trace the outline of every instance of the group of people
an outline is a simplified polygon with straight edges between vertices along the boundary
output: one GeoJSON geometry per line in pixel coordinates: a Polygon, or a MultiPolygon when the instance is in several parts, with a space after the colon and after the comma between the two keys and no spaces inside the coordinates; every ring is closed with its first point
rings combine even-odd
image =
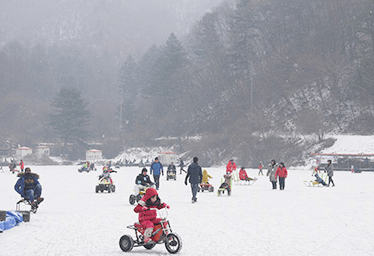
{"type": "Polygon", "coordinates": [[[324,170],[327,174],[328,178],[328,183],[327,183],[317,174],[321,172],[319,166],[316,166],[312,174],[313,175],[314,175],[316,179],[314,180],[316,181],[324,186],[330,186],[330,182],[331,183],[333,188],[335,186],[334,182],[332,178],[334,174],[332,161],[330,160],[328,160],[327,163],[328,163],[324,170]]]}
{"type": "MultiPolygon", "coordinates": [[[[12,172],[16,169],[17,165],[15,161],[13,160],[12,159],[9,165],[9,171],[12,172]]],[[[24,172],[24,163],[22,159],[21,159],[19,163],[18,162],[18,166],[20,167],[21,172],[24,172]]]]}

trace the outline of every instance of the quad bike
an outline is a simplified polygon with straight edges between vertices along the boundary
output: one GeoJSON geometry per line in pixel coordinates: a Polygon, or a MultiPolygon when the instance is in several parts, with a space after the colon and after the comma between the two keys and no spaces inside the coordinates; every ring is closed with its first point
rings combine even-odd
{"type": "Polygon", "coordinates": [[[100,192],[108,191],[108,193],[115,192],[115,185],[113,184],[111,184],[110,179],[105,178],[101,178],[103,179],[100,179],[98,186],[97,184],[96,187],[95,191],[97,194],[100,190],[100,192]]]}
{"type": "Polygon", "coordinates": [[[138,202],[146,192],[146,190],[150,187],[149,183],[145,188],[141,189],[138,195],[132,194],[130,195],[129,199],[129,203],[132,205],[134,205],[136,200],[136,202],[138,202]]]}
{"type": "Polygon", "coordinates": [[[153,242],[145,244],[144,241],[144,237],[145,227],[139,223],[135,223],[126,227],[135,231],[135,240],[129,235],[124,235],[120,238],[119,243],[120,248],[125,252],[129,252],[135,247],[139,247],[144,246],[147,250],[151,250],[156,244],[160,244],[164,243],[167,251],[170,253],[175,254],[179,252],[182,248],[182,241],[178,234],[172,232],[171,228],[170,223],[167,218],[167,212],[165,208],[158,210],[159,219],[159,223],[155,224],[151,238],[153,242]]]}
{"type": "Polygon", "coordinates": [[[171,170],[167,170],[166,180],[167,178],[167,180],[172,179],[176,180],[176,171],[171,170]]]}
{"type": "Polygon", "coordinates": [[[200,185],[199,183],[198,192],[202,191],[200,192],[204,192],[206,190],[210,192],[214,192],[214,186],[208,183],[207,184],[205,183],[201,183],[200,185]]]}
{"type": "Polygon", "coordinates": [[[84,171],[88,173],[90,170],[90,169],[83,166],[77,170],[79,171],[77,172],[81,172],[80,173],[84,171]]]}

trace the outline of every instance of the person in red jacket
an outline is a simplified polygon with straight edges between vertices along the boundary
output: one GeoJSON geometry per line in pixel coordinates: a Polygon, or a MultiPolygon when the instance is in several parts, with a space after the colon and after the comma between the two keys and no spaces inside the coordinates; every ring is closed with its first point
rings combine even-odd
{"type": "Polygon", "coordinates": [[[232,171],[236,170],[237,166],[236,168],[236,164],[235,164],[233,159],[231,159],[226,166],[226,172],[229,172],[231,175],[232,171]]]}
{"type": "Polygon", "coordinates": [[[284,190],[285,184],[285,178],[287,178],[288,171],[287,173],[286,167],[285,167],[283,162],[281,162],[275,174],[275,180],[278,176],[279,178],[279,184],[280,190],[284,190]]]}
{"type": "Polygon", "coordinates": [[[162,202],[158,195],[157,190],[153,188],[148,188],[144,196],[139,200],[138,205],[134,208],[134,212],[139,213],[139,223],[144,226],[145,230],[144,235],[144,243],[147,244],[152,242],[151,238],[153,230],[155,224],[159,223],[161,219],[157,218],[157,214],[156,209],[171,208],[167,204],[162,202]]]}
{"type": "Polygon", "coordinates": [[[246,170],[245,171],[244,167],[241,167],[240,171],[239,172],[239,179],[241,180],[250,181],[255,179],[248,177],[246,170]]]}
{"type": "Polygon", "coordinates": [[[19,165],[22,173],[23,171],[24,173],[24,163],[22,159],[21,158],[19,165]]]}

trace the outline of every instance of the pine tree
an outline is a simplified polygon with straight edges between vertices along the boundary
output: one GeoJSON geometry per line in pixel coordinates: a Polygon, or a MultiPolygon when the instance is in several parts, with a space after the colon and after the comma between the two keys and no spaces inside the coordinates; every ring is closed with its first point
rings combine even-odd
{"type": "Polygon", "coordinates": [[[88,105],[85,100],[81,97],[81,93],[77,89],[73,88],[61,88],[55,97],[50,104],[53,110],[49,117],[49,124],[53,130],[56,135],[58,135],[64,144],[63,155],[67,154],[67,143],[84,140],[88,137],[88,123],[90,119],[91,115],[90,111],[87,108],[88,105]]]}

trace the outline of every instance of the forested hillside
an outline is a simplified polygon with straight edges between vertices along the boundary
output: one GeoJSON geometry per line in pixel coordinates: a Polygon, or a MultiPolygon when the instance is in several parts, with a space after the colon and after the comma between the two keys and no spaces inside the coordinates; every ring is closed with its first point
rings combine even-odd
{"type": "Polygon", "coordinates": [[[117,63],[121,52],[115,53],[80,44],[44,44],[30,45],[18,39],[4,43],[0,52],[0,119],[1,136],[23,143],[59,142],[47,117],[52,112],[51,101],[61,88],[75,88],[79,90],[91,113],[90,138],[84,138],[85,143],[102,142],[114,156],[122,146],[148,145],[173,145],[177,152],[189,152],[200,155],[205,162],[212,163],[235,157],[242,165],[256,165],[260,160],[267,161],[273,158],[292,163],[308,152],[322,146],[327,132],[366,134],[373,133],[374,121],[373,112],[374,83],[374,2],[370,0],[280,0],[238,0],[236,4],[228,1],[206,13],[190,30],[189,34],[179,37],[173,30],[160,45],[156,43],[141,54],[135,47],[117,63]],[[173,137],[173,140],[154,140],[163,137],[173,137]]]}

